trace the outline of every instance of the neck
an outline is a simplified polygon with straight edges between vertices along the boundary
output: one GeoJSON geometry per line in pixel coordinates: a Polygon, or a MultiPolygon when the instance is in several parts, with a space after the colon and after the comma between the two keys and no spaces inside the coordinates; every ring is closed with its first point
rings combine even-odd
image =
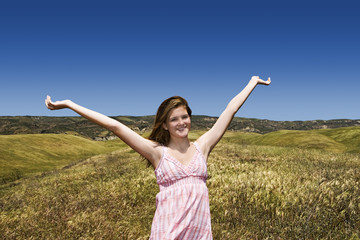
{"type": "Polygon", "coordinates": [[[190,145],[190,142],[188,138],[184,138],[178,139],[171,138],[171,139],[168,145],[169,148],[176,150],[180,152],[186,152],[190,145]]]}

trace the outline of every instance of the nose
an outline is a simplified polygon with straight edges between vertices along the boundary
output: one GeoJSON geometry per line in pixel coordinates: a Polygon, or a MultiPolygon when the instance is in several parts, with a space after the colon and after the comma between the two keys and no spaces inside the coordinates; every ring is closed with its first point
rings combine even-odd
{"type": "Polygon", "coordinates": [[[185,125],[185,121],[183,119],[179,119],[178,125],[181,126],[185,125]]]}

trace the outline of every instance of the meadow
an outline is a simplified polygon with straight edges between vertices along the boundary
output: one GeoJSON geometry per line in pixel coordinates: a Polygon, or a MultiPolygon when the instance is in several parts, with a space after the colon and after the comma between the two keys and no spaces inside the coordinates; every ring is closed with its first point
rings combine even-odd
{"type": "MultiPolygon", "coordinates": [[[[213,233],[214,239],[360,239],[360,127],[302,131],[282,131],[270,133],[264,135],[238,132],[228,132],[212,152],[208,161],[208,183],[213,233]]],[[[45,172],[26,174],[19,179],[0,185],[0,232],[3,239],[148,239],[153,215],[155,211],[155,199],[158,189],[152,167],[148,168],[140,156],[117,139],[106,143],[93,142],[110,152],[70,161],[45,172]]],[[[195,130],[190,137],[195,140],[203,132],[195,130]]]]}
{"type": "Polygon", "coordinates": [[[118,148],[118,144],[112,141],[104,142],[98,142],[71,134],[22,134],[18,135],[0,135],[0,184],[11,182],[30,175],[44,172],[68,165],[69,164],[96,155],[103,153],[108,153],[114,151],[118,148]]]}

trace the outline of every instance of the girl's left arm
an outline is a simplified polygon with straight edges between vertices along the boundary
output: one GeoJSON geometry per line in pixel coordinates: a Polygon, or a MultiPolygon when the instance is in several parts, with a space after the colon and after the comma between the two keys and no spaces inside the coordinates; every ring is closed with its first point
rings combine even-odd
{"type": "Polygon", "coordinates": [[[206,158],[210,153],[211,151],[220,140],[226,131],[232,120],[234,116],[240,108],[244,103],[254,89],[258,84],[268,85],[272,82],[269,77],[267,81],[262,80],[257,76],[253,76],[245,88],[236,96],[231,100],[224,111],[220,116],[212,128],[207,132],[200,137],[197,141],[206,158]]]}

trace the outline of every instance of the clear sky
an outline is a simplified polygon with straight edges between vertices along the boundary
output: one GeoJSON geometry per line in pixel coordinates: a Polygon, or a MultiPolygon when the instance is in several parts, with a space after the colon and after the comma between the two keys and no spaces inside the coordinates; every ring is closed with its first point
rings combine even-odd
{"type": "Polygon", "coordinates": [[[43,103],[48,93],[53,100],[70,99],[84,106],[111,116],[122,115],[142,116],[155,114],[158,106],[164,99],[179,94],[187,99],[195,115],[219,116],[229,102],[247,83],[253,74],[265,79],[270,76],[272,80],[271,86],[258,86],[236,116],[275,120],[360,119],[360,73],[360,7],[349,1],[283,1],[206,1],[21,1],[14,0],[0,2],[0,116],[30,115],[35,116],[70,116],[77,115],[68,110],[48,111],[43,103]]]}

